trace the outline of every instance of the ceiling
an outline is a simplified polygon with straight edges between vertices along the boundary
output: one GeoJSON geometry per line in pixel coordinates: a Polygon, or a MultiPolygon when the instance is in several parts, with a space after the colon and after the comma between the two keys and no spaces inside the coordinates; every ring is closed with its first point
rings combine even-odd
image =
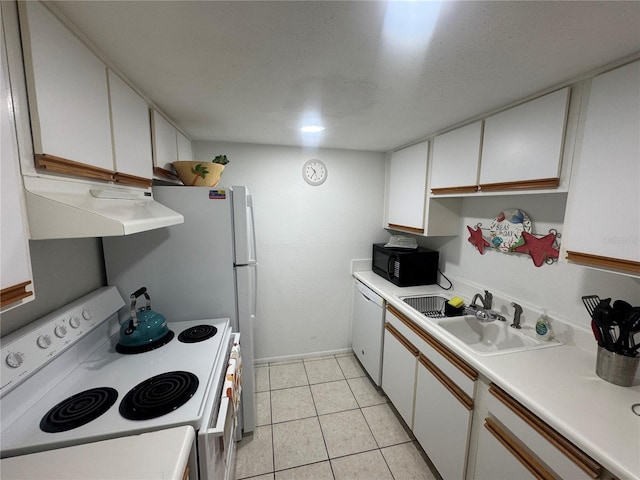
{"type": "Polygon", "coordinates": [[[193,139],[286,145],[314,145],[331,148],[388,151],[577,77],[593,69],[640,51],[640,1],[537,1],[399,2],[361,1],[62,1],[52,2],[135,85],[193,139]],[[327,128],[320,134],[300,134],[299,127],[312,116],[327,128]]]}

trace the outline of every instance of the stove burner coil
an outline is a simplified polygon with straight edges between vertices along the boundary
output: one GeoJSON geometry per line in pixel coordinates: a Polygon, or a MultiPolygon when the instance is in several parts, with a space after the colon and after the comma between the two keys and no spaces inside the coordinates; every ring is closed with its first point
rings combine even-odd
{"type": "Polygon", "coordinates": [[[40,423],[40,429],[45,432],[50,433],[57,433],[71,430],[86,424],[97,418],[107,411],[117,401],[118,393],[115,389],[108,387],[101,387],[87,390],[74,395],[62,401],[49,410],[40,423]]]}
{"type": "Polygon", "coordinates": [[[173,339],[175,335],[173,331],[169,330],[164,336],[159,339],[155,341],[136,346],[131,346],[121,345],[119,342],[116,346],[116,352],[123,354],[133,354],[144,353],[161,347],[167,344],[173,339]]]}
{"type": "Polygon", "coordinates": [[[187,343],[195,343],[203,341],[208,339],[212,337],[217,333],[217,329],[215,326],[207,325],[198,325],[191,328],[185,330],[179,334],[178,339],[180,342],[187,343]]]}
{"type": "Polygon", "coordinates": [[[181,371],[174,371],[158,375],[147,379],[131,389],[125,396],[120,404],[119,411],[124,418],[131,420],[147,420],[162,416],[175,410],[187,402],[195,393],[199,384],[197,376],[189,372],[181,371]]]}

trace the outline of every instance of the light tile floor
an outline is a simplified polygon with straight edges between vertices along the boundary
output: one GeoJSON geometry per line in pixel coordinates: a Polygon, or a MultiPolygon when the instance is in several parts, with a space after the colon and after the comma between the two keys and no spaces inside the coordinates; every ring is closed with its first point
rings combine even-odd
{"type": "Polygon", "coordinates": [[[259,480],[434,480],[439,477],[434,475],[424,453],[402,421],[398,417],[387,398],[369,379],[352,353],[318,358],[256,366],[257,425],[253,434],[245,436],[238,444],[235,479],[259,480]]]}

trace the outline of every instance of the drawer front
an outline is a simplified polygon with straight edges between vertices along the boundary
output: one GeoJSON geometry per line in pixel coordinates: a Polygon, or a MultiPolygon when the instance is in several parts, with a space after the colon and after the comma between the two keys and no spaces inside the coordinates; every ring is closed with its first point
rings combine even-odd
{"type": "Polygon", "coordinates": [[[600,478],[602,471],[602,466],[597,463],[565,438],[495,385],[491,385],[488,400],[488,409],[491,417],[498,421],[501,425],[524,444],[526,449],[530,451],[562,479],[591,479],[600,478]]]}

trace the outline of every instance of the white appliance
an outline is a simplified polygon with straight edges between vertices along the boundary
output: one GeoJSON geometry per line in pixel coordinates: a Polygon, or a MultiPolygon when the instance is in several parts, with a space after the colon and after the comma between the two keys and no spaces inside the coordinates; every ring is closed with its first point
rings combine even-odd
{"type": "MultiPolygon", "coordinates": [[[[241,334],[244,364],[241,424],[244,432],[252,432],[255,426],[254,349],[253,343],[256,318],[256,255],[252,196],[246,186],[221,188],[172,186],[153,187],[154,197],[161,203],[183,215],[185,220],[183,224],[123,237],[103,238],[104,254],[108,284],[117,287],[124,299],[143,285],[154,300],[154,308],[171,321],[179,321],[215,317],[230,317],[233,331],[241,334]]],[[[125,308],[120,316],[129,316],[125,308]]]]}
{"type": "Polygon", "coordinates": [[[234,433],[236,423],[235,406],[239,394],[237,385],[227,383],[230,374],[239,383],[241,368],[239,334],[232,334],[229,319],[219,318],[179,322],[166,322],[172,334],[166,344],[142,353],[124,354],[117,351],[120,327],[117,312],[125,304],[114,287],[104,287],[4,338],[0,351],[2,382],[0,389],[1,418],[0,441],[2,458],[143,433],[178,426],[192,426],[196,431],[196,439],[190,456],[189,471],[199,480],[228,480],[233,474],[235,448],[234,433]]]}
{"type": "Polygon", "coordinates": [[[378,295],[358,280],[354,280],[353,303],[352,349],[367,372],[376,385],[381,386],[383,341],[384,335],[384,299],[378,295]]]}

